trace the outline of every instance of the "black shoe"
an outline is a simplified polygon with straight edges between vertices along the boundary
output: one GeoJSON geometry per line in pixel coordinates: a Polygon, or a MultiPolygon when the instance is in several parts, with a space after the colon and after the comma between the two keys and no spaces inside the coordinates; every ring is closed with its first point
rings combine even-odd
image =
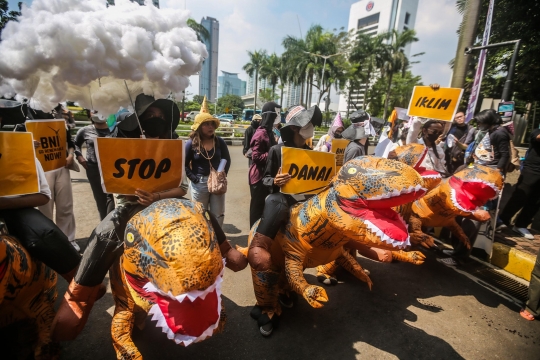
{"type": "Polygon", "coordinates": [[[259,329],[261,334],[266,337],[270,336],[272,334],[273,330],[273,326],[272,322],[270,322],[265,325],[261,326],[260,327],[259,329]]]}
{"type": "Polygon", "coordinates": [[[292,293],[286,294],[279,294],[279,301],[281,305],[282,306],[286,308],[292,308],[296,302],[297,294],[293,292],[292,293]]]}
{"type": "Polygon", "coordinates": [[[277,328],[278,324],[279,318],[275,313],[272,319],[269,318],[268,314],[264,313],[258,319],[259,330],[262,335],[266,337],[270,336],[275,328],[277,328]]]}
{"type": "Polygon", "coordinates": [[[446,249],[442,251],[445,255],[452,257],[455,255],[454,250],[446,249]]]}
{"type": "Polygon", "coordinates": [[[317,275],[317,280],[321,283],[325,285],[328,285],[333,286],[338,284],[338,283],[337,279],[333,276],[327,277],[323,275],[319,275],[318,277],[317,275]]]}
{"type": "Polygon", "coordinates": [[[250,312],[250,315],[253,319],[258,320],[262,314],[262,308],[257,305],[255,305],[250,312]]]}

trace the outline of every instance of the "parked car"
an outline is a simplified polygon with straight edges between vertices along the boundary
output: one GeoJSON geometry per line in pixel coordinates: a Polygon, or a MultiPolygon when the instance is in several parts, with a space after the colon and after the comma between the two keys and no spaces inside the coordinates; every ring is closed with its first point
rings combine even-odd
{"type": "Polygon", "coordinates": [[[223,120],[221,119],[228,120],[231,122],[235,121],[234,120],[234,119],[233,115],[229,114],[223,114],[219,116],[218,115],[218,119],[223,120]]]}
{"type": "Polygon", "coordinates": [[[232,119],[219,117],[218,118],[220,122],[220,127],[232,127],[232,123],[233,123],[232,119]]]}
{"type": "Polygon", "coordinates": [[[181,117],[182,121],[187,122],[189,121],[187,117],[190,113],[191,112],[183,112],[181,115],[181,117]]]}
{"type": "Polygon", "coordinates": [[[194,121],[196,115],[197,115],[201,112],[197,111],[192,111],[187,115],[186,119],[189,121],[194,121]]]}

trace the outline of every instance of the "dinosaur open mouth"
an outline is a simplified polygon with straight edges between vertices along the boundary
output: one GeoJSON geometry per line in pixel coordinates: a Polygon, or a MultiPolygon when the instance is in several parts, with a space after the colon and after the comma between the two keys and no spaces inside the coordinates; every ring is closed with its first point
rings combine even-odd
{"type": "Polygon", "coordinates": [[[415,200],[425,194],[426,191],[427,190],[420,185],[416,185],[405,189],[399,190],[396,189],[390,192],[380,195],[372,197],[368,199],[364,199],[346,200],[348,201],[352,201],[359,206],[368,208],[373,209],[382,209],[389,208],[407,203],[415,200]]]}
{"type": "MultiPolygon", "coordinates": [[[[410,245],[409,239],[408,226],[400,215],[389,207],[383,208],[370,208],[366,207],[366,201],[361,199],[353,200],[338,197],[338,204],[343,211],[352,216],[361,219],[366,225],[369,230],[383,241],[399,249],[402,249],[410,245]]],[[[376,201],[371,201],[370,204],[372,204],[376,201]]]]}
{"type": "Polygon", "coordinates": [[[493,185],[479,179],[476,179],[464,181],[453,176],[448,180],[451,188],[451,199],[453,204],[459,209],[466,212],[473,212],[480,206],[484,205],[487,201],[495,198],[498,196],[499,190],[493,185]]]}
{"type": "Polygon", "coordinates": [[[422,154],[417,162],[412,166],[415,170],[419,171],[417,170],[421,169],[420,166],[424,160],[428,152],[428,148],[426,147],[424,147],[422,154]]]}
{"type": "Polygon", "coordinates": [[[153,314],[152,320],[157,321],[157,326],[161,327],[163,332],[167,334],[168,338],[186,346],[203,340],[211,336],[219,325],[221,312],[221,288],[225,265],[214,283],[204,290],[195,290],[175,296],[170,293],[163,292],[146,279],[139,278],[125,272],[127,282],[140,296],[154,303],[148,314],[153,314]]]}

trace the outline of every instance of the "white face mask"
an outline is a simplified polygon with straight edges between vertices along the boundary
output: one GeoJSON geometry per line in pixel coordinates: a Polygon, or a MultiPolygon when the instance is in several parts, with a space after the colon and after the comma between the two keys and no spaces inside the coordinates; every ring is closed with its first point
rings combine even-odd
{"type": "Polygon", "coordinates": [[[299,133],[302,138],[306,140],[313,137],[314,135],[314,127],[312,123],[311,122],[307,124],[307,125],[300,129],[299,133]]]}

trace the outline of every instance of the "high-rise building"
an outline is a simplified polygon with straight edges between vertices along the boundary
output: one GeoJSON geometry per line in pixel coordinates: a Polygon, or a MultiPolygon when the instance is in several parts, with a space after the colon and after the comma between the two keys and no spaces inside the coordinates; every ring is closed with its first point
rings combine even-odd
{"type": "Polygon", "coordinates": [[[237,73],[233,73],[222,71],[223,75],[218,77],[218,99],[225,95],[231,94],[241,96],[245,95],[246,87],[246,81],[244,81],[239,78],[237,73]]]}
{"type": "MultiPolygon", "coordinates": [[[[144,5],[145,0],[130,0],[130,1],[138,3],[141,5],[144,5]]],[[[159,0],[152,0],[153,5],[158,8],[159,8],[159,0]]],[[[115,0],[107,0],[107,3],[110,5],[115,5],[115,0]]]]}
{"type": "MultiPolygon", "coordinates": [[[[262,78],[259,74],[258,80],[257,91],[261,91],[260,90],[269,88],[270,90],[273,86],[268,82],[266,78],[262,78]]],[[[255,90],[254,85],[254,76],[249,76],[247,83],[247,89],[246,93],[247,95],[254,94],[255,90]]]]}
{"type": "MultiPolygon", "coordinates": [[[[389,31],[394,29],[400,32],[405,30],[414,29],[418,4],[418,0],[361,0],[351,5],[349,20],[348,31],[356,30],[371,36],[389,31]]],[[[351,112],[356,110],[354,103],[360,108],[364,107],[364,90],[363,86],[360,90],[352,93],[350,104],[347,93],[340,94],[339,111],[346,112],[347,108],[351,112]]],[[[410,44],[403,51],[408,57],[410,53],[410,44]]]]}
{"type": "Polygon", "coordinates": [[[301,103],[300,98],[301,89],[301,85],[295,85],[291,83],[290,83],[285,86],[283,97],[283,106],[284,108],[288,108],[295,105],[299,105],[301,103]]]}
{"type": "Polygon", "coordinates": [[[203,61],[202,70],[200,71],[199,84],[199,95],[204,96],[205,94],[209,101],[214,102],[217,96],[218,60],[219,38],[219,23],[217,19],[210,17],[206,17],[201,20],[201,25],[208,30],[209,35],[210,35],[208,39],[202,39],[206,46],[209,56],[203,61]]]}

